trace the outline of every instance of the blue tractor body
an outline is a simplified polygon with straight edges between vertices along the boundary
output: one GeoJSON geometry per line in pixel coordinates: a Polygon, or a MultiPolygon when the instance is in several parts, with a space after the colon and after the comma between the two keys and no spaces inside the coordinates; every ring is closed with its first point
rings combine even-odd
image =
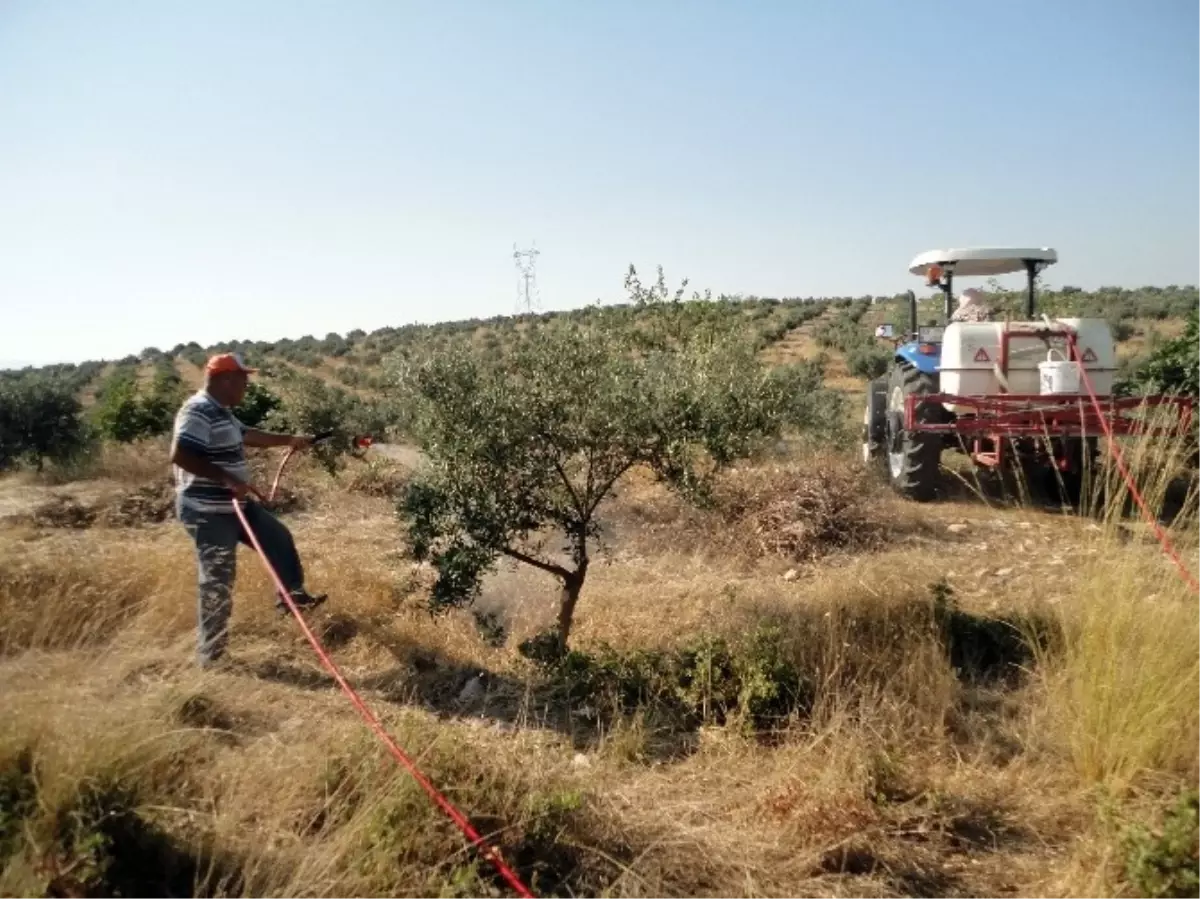
{"type": "Polygon", "coordinates": [[[940,366],[941,343],[921,343],[914,340],[897,347],[895,353],[897,361],[902,361],[911,365],[923,374],[937,378],[940,366]],[[928,352],[930,348],[934,352],[928,352]]]}

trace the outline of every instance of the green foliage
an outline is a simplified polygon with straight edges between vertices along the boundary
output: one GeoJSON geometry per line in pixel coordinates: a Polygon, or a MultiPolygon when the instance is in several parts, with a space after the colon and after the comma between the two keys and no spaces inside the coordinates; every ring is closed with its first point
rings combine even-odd
{"type": "Polygon", "coordinates": [[[413,410],[415,434],[432,462],[428,472],[410,485],[401,504],[415,556],[432,562],[439,574],[430,599],[434,609],[469,603],[477,593],[480,576],[502,555],[553,573],[565,585],[558,640],[565,647],[573,609],[587,570],[590,546],[602,533],[596,513],[621,477],[635,466],[645,466],[672,488],[696,502],[707,502],[714,477],[732,461],[752,454],[800,411],[795,384],[812,372],[795,369],[774,373],[759,361],[745,332],[726,329],[730,304],[700,299],[683,303],[681,288],[669,299],[661,273],[656,287],[643,289],[631,267],[628,285],[642,312],[634,322],[623,312],[597,308],[585,325],[539,327],[498,358],[464,347],[452,353],[406,354],[398,368],[402,405],[413,410]],[[571,568],[549,560],[542,552],[541,537],[550,530],[564,536],[571,568]]]}
{"type": "Polygon", "coordinates": [[[271,414],[281,408],[282,404],[281,398],[259,382],[255,381],[249,381],[246,392],[241,403],[231,411],[244,424],[249,427],[258,428],[264,427],[265,423],[271,414]]]}
{"type": "Polygon", "coordinates": [[[771,380],[770,395],[779,397],[782,421],[784,425],[817,442],[836,442],[842,438],[845,425],[845,396],[824,386],[824,358],[777,366],[769,370],[767,377],[771,380]]]}
{"type": "Polygon", "coordinates": [[[487,645],[494,648],[502,647],[506,642],[508,635],[508,630],[500,616],[495,612],[473,609],[472,616],[478,633],[482,641],[487,645]]]}
{"type": "MultiPolygon", "coordinates": [[[[240,351],[250,359],[303,357],[314,366],[326,349],[362,345],[364,353],[425,346],[434,337],[465,338],[481,330],[505,336],[513,335],[516,325],[578,324],[589,320],[598,307],[589,306],[581,309],[530,316],[505,317],[379,328],[368,336],[356,329],[343,337],[331,332],[323,341],[308,335],[297,340],[261,341],[227,341],[211,346],[210,351],[240,351]]],[[[1135,288],[1103,287],[1088,292],[1069,285],[1056,289],[1043,284],[1039,291],[1039,310],[1052,314],[1107,318],[1111,325],[1139,318],[1156,320],[1183,319],[1200,304],[1200,293],[1194,285],[1147,286],[1135,288]]],[[[788,298],[776,299],[732,294],[711,302],[743,313],[731,322],[743,331],[762,327],[766,343],[831,307],[845,312],[847,321],[856,322],[871,306],[872,297],[788,298]]],[[[1024,290],[1004,289],[993,279],[986,288],[999,314],[1021,314],[1024,290]]],[[[84,384],[104,363],[90,360],[77,366],[69,364],[44,367],[37,372],[57,376],[78,369],[84,384]]],[[[195,342],[176,344],[166,355],[203,365],[208,353],[195,342]]],[[[661,281],[641,291],[641,295],[658,304],[678,299],[683,306],[683,286],[672,294],[661,281]]],[[[890,306],[895,314],[893,321],[899,332],[907,329],[907,309],[899,295],[873,298],[890,306]]],[[[942,318],[940,294],[921,298],[922,321],[942,318]]],[[[120,364],[134,364],[140,361],[157,361],[161,352],[150,346],[140,356],[129,356],[120,364]]],[[[632,320],[641,312],[636,293],[632,305],[609,307],[604,311],[621,310],[632,320]]]]}
{"type": "Polygon", "coordinates": [[[157,366],[149,389],[141,399],[143,428],[148,435],[155,435],[167,432],[172,429],[174,417],[186,394],[181,378],[171,361],[164,361],[157,366]]]}
{"type": "Polygon", "coordinates": [[[116,784],[103,784],[82,789],[75,802],[59,811],[55,836],[59,858],[57,868],[69,870],[69,875],[59,875],[56,880],[69,883],[86,894],[97,894],[106,890],[115,862],[115,833],[126,821],[134,816],[135,798],[131,790],[116,784]]]}
{"type": "Polygon", "coordinates": [[[854,346],[846,355],[847,368],[852,375],[870,380],[883,375],[888,369],[891,363],[893,352],[889,348],[879,345],[854,346]]]}
{"type": "Polygon", "coordinates": [[[36,787],[31,753],[26,749],[15,756],[5,759],[0,767],[0,864],[18,849],[23,821],[36,810],[36,787]]]}
{"type": "Polygon", "coordinates": [[[97,403],[93,413],[93,420],[100,434],[106,438],[120,442],[132,442],[143,435],[141,412],[135,376],[123,372],[109,376],[97,396],[97,403]]]}
{"type": "Polygon", "coordinates": [[[530,794],[525,801],[526,812],[532,822],[529,831],[534,838],[542,837],[553,838],[564,826],[568,817],[583,808],[583,797],[577,790],[559,790],[551,792],[530,794]]]}
{"type": "Polygon", "coordinates": [[[1114,341],[1118,343],[1127,341],[1137,333],[1137,330],[1133,324],[1128,321],[1123,320],[1119,320],[1110,324],[1111,333],[1114,341]]]}
{"type": "Polygon", "coordinates": [[[1136,394],[1140,393],[1185,395],[1200,398],[1200,325],[1197,308],[1193,308],[1188,316],[1185,329],[1179,337],[1161,343],[1144,363],[1134,370],[1120,387],[1123,392],[1136,394]]]}
{"type": "MultiPolygon", "coordinates": [[[[892,356],[890,349],[878,342],[871,331],[859,323],[869,307],[865,302],[855,302],[839,315],[815,330],[814,336],[819,345],[828,349],[836,349],[845,355],[849,371],[857,376],[867,378],[877,377],[886,371],[892,356]]],[[[902,333],[909,327],[905,324],[897,329],[897,333],[902,333]]]]}
{"type": "Polygon", "coordinates": [[[362,381],[362,375],[360,371],[351,366],[345,366],[334,370],[333,376],[336,380],[350,388],[354,388],[360,385],[362,381]]]}
{"type": "Polygon", "coordinates": [[[319,345],[320,351],[326,355],[337,358],[345,355],[351,350],[351,345],[347,340],[336,333],[330,332],[326,337],[319,345]]]}
{"type": "Polygon", "coordinates": [[[1166,815],[1160,828],[1152,832],[1144,827],[1134,827],[1126,834],[1126,875],[1140,895],[1152,897],[1193,897],[1200,893],[1200,825],[1200,796],[1195,789],[1189,789],[1180,796],[1176,804],[1166,815]]]}
{"type": "Polygon", "coordinates": [[[390,417],[384,407],[365,401],[329,384],[320,378],[290,369],[279,372],[278,385],[281,402],[266,414],[263,423],[267,429],[286,432],[315,434],[332,431],[331,438],[312,448],[313,455],[330,474],[336,473],[342,467],[346,455],[353,450],[353,437],[365,435],[380,436],[387,430],[390,417]]]}
{"type": "Polygon", "coordinates": [[[166,433],[171,430],[175,414],[185,395],[181,380],[172,363],[168,361],[159,365],[148,388],[139,387],[136,368],[123,366],[117,369],[103,384],[97,395],[97,404],[92,418],[99,432],[105,438],[119,442],[129,442],[166,433]]]}
{"type": "Polygon", "coordinates": [[[7,383],[11,384],[32,379],[39,379],[57,384],[73,393],[77,393],[90,384],[104,367],[104,363],[97,361],[89,361],[79,364],[67,363],[44,366],[37,368],[30,367],[20,370],[0,370],[0,384],[7,383]]]}
{"type": "Polygon", "coordinates": [[[731,642],[723,637],[703,635],[674,650],[619,651],[605,645],[591,653],[573,650],[564,654],[554,654],[555,634],[543,634],[522,643],[521,654],[539,663],[566,694],[571,704],[605,710],[608,715],[626,714],[645,707],[674,719],[675,725],[684,729],[735,722],[751,730],[768,728],[794,713],[810,710],[814,695],[813,684],[787,656],[779,627],[765,626],[731,642]]]}
{"type": "Polygon", "coordinates": [[[189,342],[178,355],[196,367],[203,368],[207,361],[208,356],[202,347],[194,342],[189,342]]]}
{"type": "Polygon", "coordinates": [[[81,416],[81,406],[69,381],[56,380],[36,375],[29,375],[18,378],[0,378],[0,472],[24,462],[32,464],[41,471],[45,462],[66,463],[82,453],[89,446],[89,432],[81,416]]]}

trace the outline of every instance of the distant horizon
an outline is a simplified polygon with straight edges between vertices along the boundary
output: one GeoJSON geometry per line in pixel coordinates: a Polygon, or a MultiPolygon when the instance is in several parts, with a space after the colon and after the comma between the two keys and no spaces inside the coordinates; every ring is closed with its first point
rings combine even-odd
{"type": "MultiPolygon", "coordinates": [[[[307,331],[302,333],[268,336],[227,337],[207,342],[180,339],[162,344],[145,344],[127,352],[106,356],[88,356],[81,358],[40,361],[0,358],[0,371],[8,371],[92,362],[115,362],[130,356],[140,356],[143,351],[152,348],[165,353],[179,345],[195,342],[205,347],[237,341],[275,343],[286,340],[299,340],[308,335],[322,341],[330,332],[318,333],[307,331]]],[[[1200,290],[1200,283],[1150,284],[1127,285],[1107,284],[1088,286],[1077,284],[1056,284],[1049,280],[1041,290],[1049,292],[1061,291],[1065,287],[1078,288],[1085,292],[1096,292],[1104,288],[1114,288],[1131,291],[1170,288],[1200,290]]],[[[915,287],[909,287],[886,293],[870,293],[817,295],[798,293],[789,293],[776,296],[731,292],[724,294],[731,297],[785,300],[802,299],[816,301],[849,297],[893,297],[915,287]]],[[[368,329],[352,327],[332,332],[344,337],[351,331],[362,330],[369,334],[382,328],[397,328],[455,323],[472,320],[471,318],[459,318],[397,323],[368,329]]],[[[1016,275],[995,279],[1007,288],[1024,288],[1024,275],[1016,275]]],[[[591,304],[583,303],[574,306],[558,308],[540,308],[536,314],[560,314],[573,312],[591,304]]],[[[476,320],[516,317],[518,313],[511,310],[490,316],[474,316],[476,320]]],[[[638,274],[644,286],[657,278],[656,270],[650,273],[639,269],[638,274]]],[[[705,288],[689,283],[686,294],[689,300],[694,289],[703,295],[705,288]]],[[[629,302],[624,296],[603,303],[614,306],[629,302]]],[[[668,275],[668,287],[673,291],[678,285],[679,279],[671,280],[668,275]]],[[[918,291],[918,299],[929,299],[918,291]]],[[[720,295],[713,291],[713,300],[720,295]]],[[[974,278],[970,281],[987,281],[974,278]]]]}
{"type": "Polygon", "coordinates": [[[353,3],[85,0],[57,4],[6,0],[0,14],[0,358],[41,363],[134,355],[147,346],[267,339],[511,314],[517,298],[513,248],[537,244],[541,306],[559,311],[623,299],[622,278],[630,261],[647,280],[661,263],[672,286],[686,275],[695,289],[762,295],[890,295],[920,283],[906,271],[912,257],[931,248],[991,245],[1054,246],[1061,255],[1048,280],[1086,288],[1200,283],[1200,6],[1194,0],[1010,2],[1002,18],[1034,27],[998,28],[993,7],[932,0],[847,0],[838,4],[605,2],[358,0],[353,3]]]}

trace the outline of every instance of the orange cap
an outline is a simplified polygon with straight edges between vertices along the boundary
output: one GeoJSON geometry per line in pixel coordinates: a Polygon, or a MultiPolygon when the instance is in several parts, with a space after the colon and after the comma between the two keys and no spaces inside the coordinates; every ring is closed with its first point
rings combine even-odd
{"type": "Polygon", "coordinates": [[[212,356],[208,361],[205,369],[208,374],[216,374],[239,371],[249,374],[256,373],[259,369],[248,367],[240,355],[232,352],[212,356]]]}

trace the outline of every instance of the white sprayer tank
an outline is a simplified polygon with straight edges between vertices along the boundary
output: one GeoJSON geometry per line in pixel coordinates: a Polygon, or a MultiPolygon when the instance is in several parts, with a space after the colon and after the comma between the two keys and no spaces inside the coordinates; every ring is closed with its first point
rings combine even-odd
{"type": "MultiPolygon", "coordinates": [[[[1046,327],[1043,322],[953,322],[946,326],[943,337],[940,371],[940,392],[965,396],[1001,394],[1086,394],[1076,363],[1067,362],[1069,352],[1065,336],[1060,334],[1044,338],[1019,332],[1046,327]],[[1007,326],[1009,330],[1009,355],[1007,363],[1007,383],[1002,382],[1000,367],[1001,335],[1007,326]]],[[[1058,321],[1075,329],[1083,363],[1097,396],[1110,396],[1117,366],[1114,342],[1107,322],[1101,319],[1063,318],[1058,321]]],[[[946,404],[951,411],[969,411],[964,407],[946,404]]]]}

